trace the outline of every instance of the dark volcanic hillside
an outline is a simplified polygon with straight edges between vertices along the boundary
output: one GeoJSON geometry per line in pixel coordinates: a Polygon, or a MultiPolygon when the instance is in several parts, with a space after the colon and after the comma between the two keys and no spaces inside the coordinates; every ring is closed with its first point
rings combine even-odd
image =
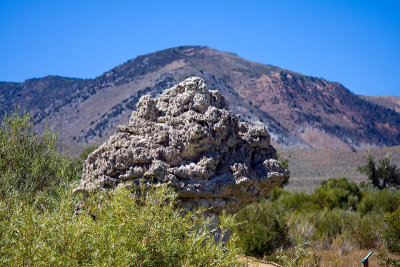
{"type": "Polygon", "coordinates": [[[336,148],[354,146],[360,147],[372,145],[400,145],[400,114],[390,109],[366,101],[355,95],[338,83],[330,82],[274,67],[245,60],[234,54],[222,52],[206,47],[177,47],[138,57],[115,68],[92,80],[84,80],[49,76],[44,78],[28,80],[23,83],[0,83],[0,108],[2,113],[11,110],[16,103],[32,112],[38,128],[43,128],[46,122],[60,133],[60,137],[66,142],[84,143],[101,141],[114,132],[118,124],[126,123],[140,96],[147,94],[156,96],[166,89],[190,76],[199,76],[204,78],[209,89],[218,89],[223,93],[231,109],[236,113],[242,114],[243,119],[256,124],[266,124],[276,141],[288,145],[307,145],[320,148],[336,148]]]}
{"type": "Polygon", "coordinates": [[[12,112],[17,104],[20,106],[21,110],[29,110],[32,114],[36,114],[38,117],[45,110],[50,107],[58,104],[67,100],[69,96],[79,88],[85,86],[89,80],[71,78],[67,78],[56,76],[47,76],[43,78],[29,79],[22,83],[14,83],[0,82],[0,110],[1,114],[12,112]]]}

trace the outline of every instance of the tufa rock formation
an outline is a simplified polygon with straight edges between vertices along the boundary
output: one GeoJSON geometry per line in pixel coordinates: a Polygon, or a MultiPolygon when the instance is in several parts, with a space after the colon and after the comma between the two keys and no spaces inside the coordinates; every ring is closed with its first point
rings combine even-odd
{"type": "Polygon", "coordinates": [[[196,206],[209,207],[213,213],[219,213],[224,209],[228,212],[234,212],[251,202],[268,193],[272,187],[279,186],[290,174],[282,167],[276,157],[276,151],[270,144],[270,136],[264,127],[254,126],[241,121],[228,110],[225,100],[219,91],[208,91],[202,78],[192,77],[165,91],[155,100],[149,95],[142,96],[137,105],[137,111],[133,112],[128,125],[118,127],[119,132],[111,136],[109,140],[92,153],[84,163],[84,170],[81,182],[76,191],[88,192],[99,189],[113,187],[122,183],[131,183],[143,178],[146,182],[167,184],[175,189],[184,206],[188,208],[196,206]]]}

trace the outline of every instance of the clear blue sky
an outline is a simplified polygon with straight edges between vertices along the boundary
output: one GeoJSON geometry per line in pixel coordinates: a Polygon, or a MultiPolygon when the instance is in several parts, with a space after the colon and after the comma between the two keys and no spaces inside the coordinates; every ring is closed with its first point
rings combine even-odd
{"type": "Polygon", "coordinates": [[[283,0],[265,1],[248,0],[244,1],[127,1],[107,0],[103,1],[23,0],[0,0],[0,81],[22,81],[28,78],[55,75],[84,78],[93,78],[124,62],[137,56],[163,49],[183,45],[205,45],[219,50],[233,52],[246,59],[274,65],[305,74],[340,82],[356,94],[375,95],[400,95],[400,0],[363,1],[342,0],[330,1],[319,0],[311,1],[287,1],[283,0]]]}

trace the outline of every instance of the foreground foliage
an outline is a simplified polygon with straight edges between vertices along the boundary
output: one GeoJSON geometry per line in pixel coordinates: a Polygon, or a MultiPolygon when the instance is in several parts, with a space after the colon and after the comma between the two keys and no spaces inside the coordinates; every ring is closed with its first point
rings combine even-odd
{"type": "Polygon", "coordinates": [[[261,257],[278,262],[286,266],[309,266],[312,262],[316,267],[318,260],[312,250],[334,250],[340,255],[344,255],[353,249],[375,249],[385,243],[390,252],[400,253],[400,192],[387,189],[381,190],[374,190],[360,189],[355,183],[343,178],[337,178],[324,182],[310,194],[302,192],[289,192],[278,188],[273,190],[267,198],[242,210],[237,214],[236,219],[240,226],[234,228],[239,237],[238,244],[247,255],[261,257]]]}
{"type": "Polygon", "coordinates": [[[235,227],[235,231],[239,236],[238,245],[241,246],[247,255],[258,256],[258,257],[273,253],[278,248],[289,246],[288,227],[283,216],[283,211],[276,205],[253,204],[243,209],[236,215],[236,220],[240,223],[235,227]]]}
{"type": "Polygon", "coordinates": [[[235,266],[238,251],[234,245],[236,238],[235,234],[225,243],[220,241],[232,227],[232,218],[224,216],[220,218],[221,224],[217,230],[212,218],[204,217],[201,211],[187,211],[179,208],[179,202],[176,194],[165,186],[153,187],[142,186],[128,189],[121,187],[92,195],[85,199],[71,192],[75,182],[79,177],[81,166],[64,155],[59,155],[56,150],[57,137],[47,130],[42,137],[34,131],[28,114],[21,116],[17,113],[4,117],[0,136],[0,266],[193,266],[235,266]]]}
{"type": "Polygon", "coordinates": [[[20,115],[17,109],[14,113],[3,117],[0,130],[0,197],[5,198],[17,193],[25,195],[29,199],[39,192],[44,193],[54,193],[55,187],[61,184],[70,182],[78,177],[81,166],[77,166],[71,159],[64,155],[57,153],[56,149],[57,143],[57,137],[53,132],[46,130],[42,136],[34,131],[32,122],[29,114],[20,115]]]}
{"type": "MultiPolygon", "coordinates": [[[[215,231],[210,219],[205,219],[197,213],[184,211],[176,208],[176,194],[164,186],[156,188],[149,188],[146,194],[139,195],[123,188],[100,193],[88,199],[85,208],[80,215],[72,216],[78,199],[69,191],[62,195],[59,202],[52,210],[41,211],[28,204],[16,199],[9,201],[1,200],[0,208],[0,265],[12,265],[59,266],[68,263],[69,266],[93,265],[118,266],[232,266],[236,264],[236,256],[238,252],[234,247],[235,235],[226,244],[214,241],[215,231]]],[[[230,229],[232,222],[230,218],[223,218],[221,226],[222,236],[230,229]]]]}
{"type": "Polygon", "coordinates": [[[391,213],[387,213],[384,219],[387,224],[388,227],[386,228],[385,235],[385,240],[387,244],[388,251],[400,253],[400,205],[395,211],[391,213]]]}

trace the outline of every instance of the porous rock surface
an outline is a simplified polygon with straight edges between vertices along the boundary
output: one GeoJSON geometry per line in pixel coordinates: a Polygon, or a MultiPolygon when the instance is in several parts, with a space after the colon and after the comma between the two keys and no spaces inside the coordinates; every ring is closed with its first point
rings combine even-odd
{"type": "Polygon", "coordinates": [[[219,91],[208,90],[202,78],[192,77],[165,91],[155,100],[149,95],[142,96],[137,105],[137,110],[133,112],[128,125],[118,127],[118,132],[91,154],[84,163],[84,170],[80,184],[76,190],[88,192],[104,188],[109,188],[122,183],[131,183],[141,178],[150,183],[161,183],[169,185],[175,189],[184,206],[188,208],[198,206],[211,208],[211,212],[218,213],[224,208],[227,212],[234,212],[269,192],[271,188],[280,185],[289,174],[280,164],[276,157],[276,152],[270,143],[270,136],[264,127],[251,125],[241,121],[229,111],[224,98],[219,91]]]}

